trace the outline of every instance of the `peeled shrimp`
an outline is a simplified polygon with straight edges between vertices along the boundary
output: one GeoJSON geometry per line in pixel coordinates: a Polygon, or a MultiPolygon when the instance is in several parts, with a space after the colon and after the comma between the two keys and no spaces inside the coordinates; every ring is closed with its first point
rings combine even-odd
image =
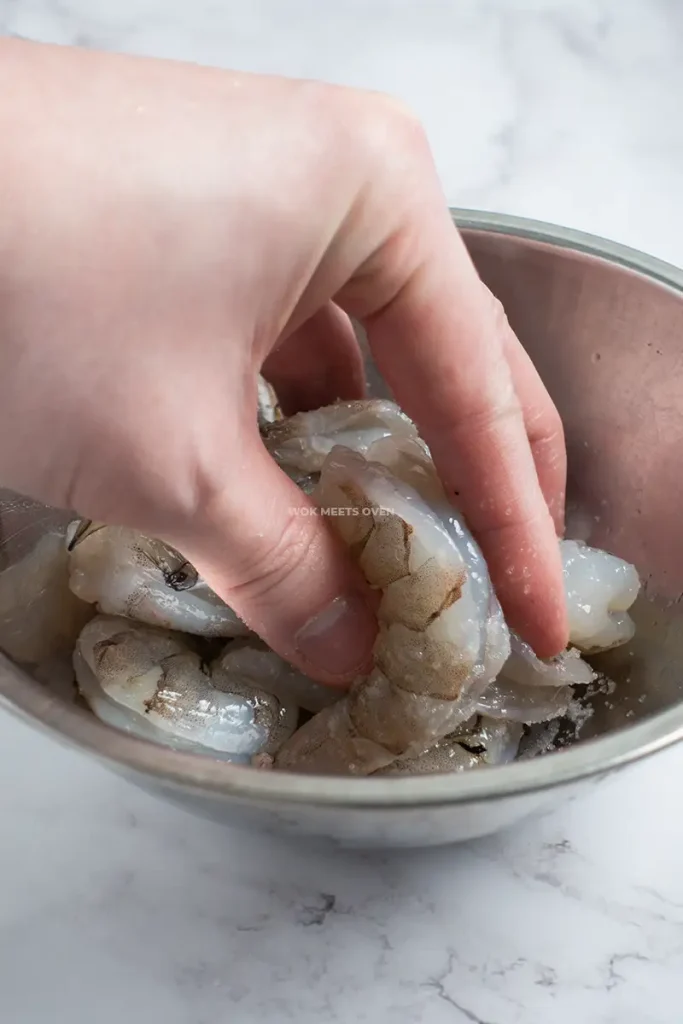
{"type": "MultiPolygon", "coordinates": [[[[292,770],[369,774],[401,762],[403,773],[412,754],[419,758],[440,743],[438,758],[444,760],[444,738],[474,712],[509,723],[535,723],[563,716],[570,707],[574,685],[587,685],[596,675],[574,647],[552,660],[541,661],[519,637],[510,636],[492,590],[483,558],[461,518],[448,503],[425,444],[409,431],[397,438],[386,435],[368,446],[366,455],[336,447],[326,459],[315,496],[324,510],[336,508],[330,520],[350,549],[371,585],[382,592],[379,635],[374,652],[375,667],[369,678],[357,681],[345,698],[307,723],[281,750],[275,766],[292,770]]],[[[634,627],[626,611],[637,595],[638,577],[633,567],[611,555],[571,542],[561,542],[573,643],[583,650],[596,650],[630,639],[634,627]]]]}
{"type": "Polygon", "coordinates": [[[207,667],[182,636],[119,618],[99,615],[86,625],[78,640],[74,657],[77,686],[95,714],[110,725],[138,736],[180,749],[204,751],[217,758],[246,763],[259,754],[273,754],[294,731],[298,720],[298,708],[294,702],[268,693],[227,668],[218,661],[207,667]]]}
{"type": "MultiPolygon", "coordinates": [[[[585,685],[595,679],[595,673],[580,656],[581,652],[594,653],[627,643],[635,634],[635,625],[628,612],[639,593],[640,581],[635,567],[617,556],[574,540],[563,540],[559,543],[563,566],[565,593],[569,615],[571,647],[557,657],[546,661],[537,658],[531,648],[514,633],[510,633],[511,653],[503,671],[508,679],[530,685],[585,685]]],[[[432,501],[443,501],[443,492],[426,445],[419,437],[402,436],[378,441],[369,450],[369,458],[377,460],[432,501]]]]}
{"type": "Polygon", "coordinates": [[[272,386],[267,382],[263,376],[259,374],[257,384],[257,415],[259,428],[264,429],[269,424],[282,420],[283,416],[279,404],[277,396],[272,386]]]}
{"type": "Polygon", "coordinates": [[[237,639],[227,644],[215,664],[229,674],[243,679],[286,702],[293,701],[302,709],[316,713],[340,699],[344,693],[338,689],[317,683],[297,670],[268,647],[265,643],[255,638],[237,639]]]}
{"type": "Polygon", "coordinates": [[[635,634],[635,625],[628,612],[639,592],[640,582],[636,569],[625,561],[604,551],[590,547],[578,541],[566,540],[560,543],[570,624],[570,642],[581,651],[588,652],[604,651],[628,642],[635,634]]]}
{"type": "Polygon", "coordinates": [[[298,481],[319,473],[327,456],[335,445],[340,445],[365,455],[373,443],[382,438],[417,437],[417,432],[412,422],[392,401],[381,399],[341,402],[309,412],[299,413],[263,429],[264,444],[278,464],[294,479],[298,481]]]}
{"type": "Polygon", "coordinates": [[[570,648],[555,658],[544,660],[539,659],[528,644],[511,631],[510,637],[511,645],[511,653],[501,672],[500,677],[509,683],[523,686],[552,687],[571,685],[587,685],[595,679],[595,672],[581,657],[577,649],[570,648]]]}
{"type": "Polygon", "coordinates": [[[515,683],[508,683],[502,676],[490,684],[477,700],[476,709],[478,713],[491,717],[528,724],[546,721],[563,716],[568,710],[573,697],[573,690],[571,686],[550,686],[522,685],[515,683]]]}
{"type": "Polygon", "coordinates": [[[454,734],[449,735],[418,756],[410,758],[398,758],[388,766],[373,773],[379,775],[408,775],[458,772],[475,768],[509,763],[516,757],[523,731],[521,724],[496,720],[482,716],[476,718],[454,734]]]}
{"type": "Polygon", "coordinates": [[[344,694],[308,679],[257,640],[176,551],[129,531],[93,526],[78,529],[71,557],[72,590],[104,611],[128,616],[128,621],[99,616],[83,631],[74,660],[81,689],[96,714],[111,724],[162,743],[236,761],[320,774],[397,775],[460,771],[513,761],[519,749],[524,724],[555,721],[570,708],[576,685],[588,685],[596,675],[580,655],[625,643],[635,631],[628,611],[640,587],[636,569],[614,556],[572,541],[560,541],[573,646],[556,658],[542,662],[522,639],[508,631],[483,558],[464,521],[446,497],[428,449],[412,423],[393,402],[382,400],[344,402],[283,420],[273,388],[259,378],[258,423],[266,447],[284,471],[318,502],[381,600],[373,671],[344,694]],[[235,637],[207,669],[191,648],[191,638],[133,623],[130,619],[209,637],[235,637]],[[315,715],[295,732],[299,706],[315,715]]]}
{"type": "Polygon", "coordinates": [[[483,715],[478,718],[477,724],[469,736],[460,739],[460,743],[471,747],[480,746],[482,750],[482,757],[486,764],[497,765],[508,763],[513,761],[517,755],[524,728],[521,723],[497,720],[487,716],[483,715]]]}
{"type": "Polygon", "coordinates": [[[94,604],[101,613],[127,617],[146,624],[207,637],[246,636],[250,630],[198,575],[194,567],[177,552],[161,541],[150,539],[130,529],[87,523],[83,525],[75,524],[70,528],[69,583],[74,594],[83,601],[94,604]]]}
{"type": "Polygon", "coordinates": [[[565,714],[573,697],[573,685],[587,685],[595,679],[596,675],[592,668],[582,659],[576,649],[569,649],[553,659],[543,660],[539,659],[528,644],[511,631],[511,652],[497,679],[490,684],[478,700],[477,711],[493,718],[526,723],[534,723],[549,720],[565,714]]]}
{"type": "Polygon", "coordinates": [[[628,612],[638,593],[640,583],[635,567],[613,555],[578,542],[560,541],[566,597],[570,624],[570,642],[575,645],[555,658],[544,661],[538,659],[530,647],[515,634],[511,633],[511,653],[498,678],[482,696],[477,709],[490,715],[531,723],[549,720],[565,714],[573,697],[573,686],[591,684],[597,673],[580,657],[580,651],[597,652],[628,642],[635,633],[635,625],[628,612]]]}
{"type": "Polygon", "coordinates": [[[68,560],[63,533],[53,532],[43,535],[34,548],[22,559],[0,572],[0,649],[16,661],[28,665],[34,665],[71,652],[82,627],[93,614],[93,610],[69,590],[68,560]]]}
{"type": "Polygon", "coordinates": [[[325,461],[315,496],[323,510],[334,508],[340,513],[330,518],[372,587],[382,592],[379,613],[380,630],[374,652],[375,668],[368,678],[357,682],[346,697],[305,724],[280,751],[275,767],[307,771],[369,773],[386,766],[398,757],[419,753],[451,732],[472,715],[479,697],[510,655],[509,634],[491,584],[484,559],[458,513],[450,505],[434,474],[429,473],[425,449],[406,456],[384,441],[385,461],[392,461],[393,472],[380,462],[369,461],[376,449],[371,447],[368,459],[345,448],[335,447],[325,461]],[[399,474],[402,464],[410,484],[399,474]]]}
{"type": "Polygon", "coordinates": [[[395,776],[452,773],[460,772],[483,766],[484,762],[479,754],[473,753],[459,743],[452,741],[447,737],[422,754],[408,758],[398,758],[371,774],[378,776],[384,775],[395,776]]]}

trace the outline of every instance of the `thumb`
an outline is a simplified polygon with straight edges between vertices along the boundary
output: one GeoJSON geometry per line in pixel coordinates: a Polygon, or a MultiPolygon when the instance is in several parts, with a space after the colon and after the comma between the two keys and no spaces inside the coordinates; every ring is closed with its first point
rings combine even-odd
{"type": "Polygon", "coordinates": [[[258,438],[249,439],[242,447],[241,466],[245,468],[246,486],[226,487],[185,538],[183,549],[206,581],[235,612],[278,653],[314,679],[341,686],[369,669],[377,627],[372,593],[344,547],[308,497],[281,471],[258,438]]]}

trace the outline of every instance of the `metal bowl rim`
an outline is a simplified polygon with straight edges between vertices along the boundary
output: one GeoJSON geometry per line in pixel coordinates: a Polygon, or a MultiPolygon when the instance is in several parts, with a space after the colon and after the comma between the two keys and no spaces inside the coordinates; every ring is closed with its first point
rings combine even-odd
{"type": "MultiPolygon", "coordinates": [[[[254,770],[163,747],[113,729],[90,714],[55,697],[0,654],[0,706],[55,738],[88,751],[100,761],[165,781],[194,794],[220,794],[246,803],[275,801],[283,807],[298,804],[366,809],[415,808],[456,805],[516,797],[574,783],[586,777],[599,776],[653,754],[683,739],[683,702],[644,720],[539,759],[453,775],[389,778],[329,777],[254,770]]],[[[517,237],[583,253],[632,270],[683,295],[683,270],[630,248],[592,235],[529,219],[480,211],[454,209],[450,210],[460,230],[517,237]]]]}

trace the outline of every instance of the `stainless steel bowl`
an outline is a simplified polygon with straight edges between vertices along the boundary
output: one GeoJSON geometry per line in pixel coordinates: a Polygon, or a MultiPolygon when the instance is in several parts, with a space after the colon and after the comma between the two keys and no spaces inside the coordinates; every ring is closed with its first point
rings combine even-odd
{"type": "MultiPolygon", "coordinates": [[[[578,744],[535,760],[453,776],[369,779],[308,777],[255,771],[156,746],[108,728],[54,687],[44,686],[4,658],[0,658],[0,703],[8,710],[87,753],[140,786],[190,810],[223,821],[296,836],[316,837],[341,846],[422,846],[444,844],[489,834],[566,798],[577,789],[683,738],[683,631],[678,626],[683,607],[683,545],[680,541],[683,477],[678,467],[683,447],[683,271],[610,242],[557,227],[495,215],[453,211],[482,278],[503,302],[513,327],[532,356],[564,418],[569,454],[569,532],[635,562],[645,582],[644,597],[637,606],[638,634],[632,646],[603,657],[602,665],[617,682],[615,694],[600,698],[578,744]]],[[[0,567],[20,557],[55,515],[6,493],[0,508],[0,567]]]]}

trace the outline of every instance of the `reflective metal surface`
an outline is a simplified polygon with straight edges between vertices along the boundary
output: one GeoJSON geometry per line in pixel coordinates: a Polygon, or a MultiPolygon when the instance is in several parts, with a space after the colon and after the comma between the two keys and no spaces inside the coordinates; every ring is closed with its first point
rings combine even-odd
{"type": "MultiPolygon", "coordinates": [[[[505,306],[512,325],[536,363],[564,418],[569,454],[568,532],[635,562],[645,582],[645,596],[637,608],[639,631],[632,646],[594,660],[617,684],[615,692],[595,699],[595,712],[574,747],[531,761],[459,775],[416,778],[336,779],[259,772],[152,745],[109,729],[81,708],[36,682],[7,660],[0,660],[0,705],[96,757],[134,782],[199,814],[267,831],[317,837],[337,845],[418,846],[453,842],[493,832],[571,795],[580,786],[683,738],[683,628],[683,546],[680,542],[683,478],[676,461],[683,444],[683,272],[638,253],[585,235],[527,221],[462,211],[455,214],[481,276],[505,306]]],[[[0,567],[24,553],[45,527],[45,510],[6,495],[0,510],[0,567]]]]}

